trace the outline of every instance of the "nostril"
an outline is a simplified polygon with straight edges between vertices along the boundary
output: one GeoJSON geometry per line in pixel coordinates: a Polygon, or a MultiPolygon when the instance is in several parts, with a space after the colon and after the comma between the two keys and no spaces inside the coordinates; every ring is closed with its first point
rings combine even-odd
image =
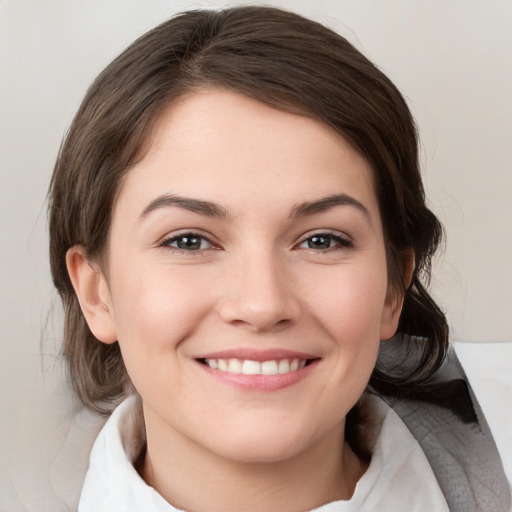
{"type": "Polygon", "coordinates": [[[290,326],[299,317],[301,309],[294,297],[285,295],[283,291],[272,293],[272,286],[267,290],[262,292],[263,283],[258,289],[238,287],[237,292],[233,297],[225,297],[218,305],[218,311],[223,321],[231,325],[257,332],[272,331],[290,326]]]}

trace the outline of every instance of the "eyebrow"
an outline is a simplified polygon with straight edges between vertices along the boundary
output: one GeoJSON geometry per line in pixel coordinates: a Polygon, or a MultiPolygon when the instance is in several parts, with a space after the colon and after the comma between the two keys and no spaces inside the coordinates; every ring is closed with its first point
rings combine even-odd
{"type": "Polygon", "coordinates": [[[300,217],[312,215],[324,212],[338,206],[350,206],[356,208],[366,216],[369,221],[371,221],[371,217],[368,209],[359,201],[353,197],[346,194],[335,194],[327,197],[312,201],[303,202],[294,206],[289,217],[300,217]]]}
{"type": "MultiPolygon", "coordinates": [[[[154,211],[162,208],[171,207],[176,207],[209,217],[226,218],[230,217],[229,212],[222,206],[213,202],[169,194],[164,194],[151,201],[140,214],[139,221],[150,215],[154,211]]],[[[302,217],[316,214],[324,212],[338,206],[350,206],[360,210],[371,222],[371,217],[367,208],[358,200],[346,194],[333,194],[333,195],[312,201],[308,201],[296,204],[292,209],[290,213],[290,218],[302,217]]]]}
{"type": "Polygon", "coordinates": [[[164,194],[151,201],[142,212],[139,219],[141,220],[148,216],[152,212],[161,208],[170,207],[176,207],[190,211],[205,216],[212,217],[227,218],[228,214],[227,210],[221,206],[213,202],[167,194],[164,194]]]}

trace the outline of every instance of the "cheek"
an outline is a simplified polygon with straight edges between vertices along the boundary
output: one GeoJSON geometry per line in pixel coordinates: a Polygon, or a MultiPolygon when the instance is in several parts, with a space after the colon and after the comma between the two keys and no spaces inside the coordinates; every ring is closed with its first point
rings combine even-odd
{"type": "Polygon", "coordinates": [[[150,355],[159,356],[175,347],[194,330],[207,312],[211,300],[204,285],[204,280],[198,275],[187,269],[172,270],[168,267],[159,268],[153,264],[153,270],[143,272],[129,279],[119,280],[118,292],[114,300],[116,323],[120,345],[125,353],[129,350],[150,355]]]}
{"type": "Polygon", "coordinates": [[[331,278],[328,290],[319,290],[314,307],[314,316],[330,339],[332,349],[335,354],[331,376],[332,386],[345,396],[351,396],[354,402],[364,390],[374,368],[380,344],[381,317],[385,307],[387,279],[378,268],[374,271],[369,270],[347,271],[331,278]]]}
{"type": "Polygon", "coordinates": [[[379,268],[366,270],[353,267],[331,273],[328,279],[324,279],[325,286],[315,286],[314,298],[311,303],[316,315],[334,339],[342,338],[348,344],[356,344],[368,337],[379,338],[381,317],[384,311],[387,292],[387,280],[379,268]]]}
{"type": "MultiPolygon", "coordinates": [[[[186,271],[170,272],[168,268],[154,269],[150,272],[144,272],[129,279],[120,280],[114,300],[116,323],[119,343],[126,368],[133,384],[141,396],[151,400],[160,395],[167,396],[163,391],[163,387],[172,382],[172,388],[189,389],[184,385],[186,376],[179,354],[181,350],[182,342],[192,335],[207,313],[211,299],[205,292],[200,279],[192,280],[186,271]]],[[[183,391],[183,398],[187,393],[183,391]]]]}

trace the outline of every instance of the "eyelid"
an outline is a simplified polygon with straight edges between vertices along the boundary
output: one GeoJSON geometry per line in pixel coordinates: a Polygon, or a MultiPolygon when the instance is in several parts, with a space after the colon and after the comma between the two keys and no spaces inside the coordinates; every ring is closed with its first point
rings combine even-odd
{"type": "MultiPolygon", "coordinates": [[[[347,249],[354,247],[354,242],[352,238],[345,233],[339,231],[328,229],[317,229],[304,234],[294,246],[294,249],[297,248],[309,239],[315,236],[328,236],[334,239],[339,241],[342,248],[347,249]]],[[[328,249],[326,250],[333,249],[337,246],[328,249]]]]}
{"type": "MultiPolygon", "coordinates": [[[[157,244],[158,247],[162,247],[172,249],[178,251],[183,250],[176,247],[172,247],[168,244],[186,235],[194,236],[206,240],[212,247],[203,250],[219,249],[220,245],[212,235],[201,230],[195,229],[187,229],[185,228],[168,234],[161,239],[157,244]]],[[[199,251],[189,251],[192,252],[201,252],[199,251]]]]}

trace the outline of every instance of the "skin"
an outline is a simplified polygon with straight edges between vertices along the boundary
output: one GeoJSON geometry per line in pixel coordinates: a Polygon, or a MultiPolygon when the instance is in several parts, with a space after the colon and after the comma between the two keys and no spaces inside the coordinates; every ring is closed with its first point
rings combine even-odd
{"type": "Polygon", "coordinates": [[[149,152],[127,175],[114,208],[105,272],[88,259],[82,247],[73,247],[67,254],[68,269],[84,313],[95,336],[104,343],[119,341],[127,370],[142,399],[147,433],[147,452],[141,470],[142,477],[175,506],[189,510],[306,510],[337,499],[349,499],[365,468],[344,441],[345,415],[363,393],[375,364],[380,341],[390,338],[396,330],[402,302],[388,285],[384,238],[371,169],[367,161],[337,133],[318,121],[272,109],[246,97],[219,89],[186,95],[161,114],[149,152]],[[196,359],[216,351],[238,350],[296,350],[314,356],[315,362],[296,383],[276,390],[244,389],[215,377],[196,359]],[[218,216],[198,212],[196,203],[168,200],[177,196],[216,203],[218,216]],[[345,198],[314,209],[303,206],[334,195],[345,198]],[[200,244],[184,250],[182,236],[192,230],[200,244]]]}

